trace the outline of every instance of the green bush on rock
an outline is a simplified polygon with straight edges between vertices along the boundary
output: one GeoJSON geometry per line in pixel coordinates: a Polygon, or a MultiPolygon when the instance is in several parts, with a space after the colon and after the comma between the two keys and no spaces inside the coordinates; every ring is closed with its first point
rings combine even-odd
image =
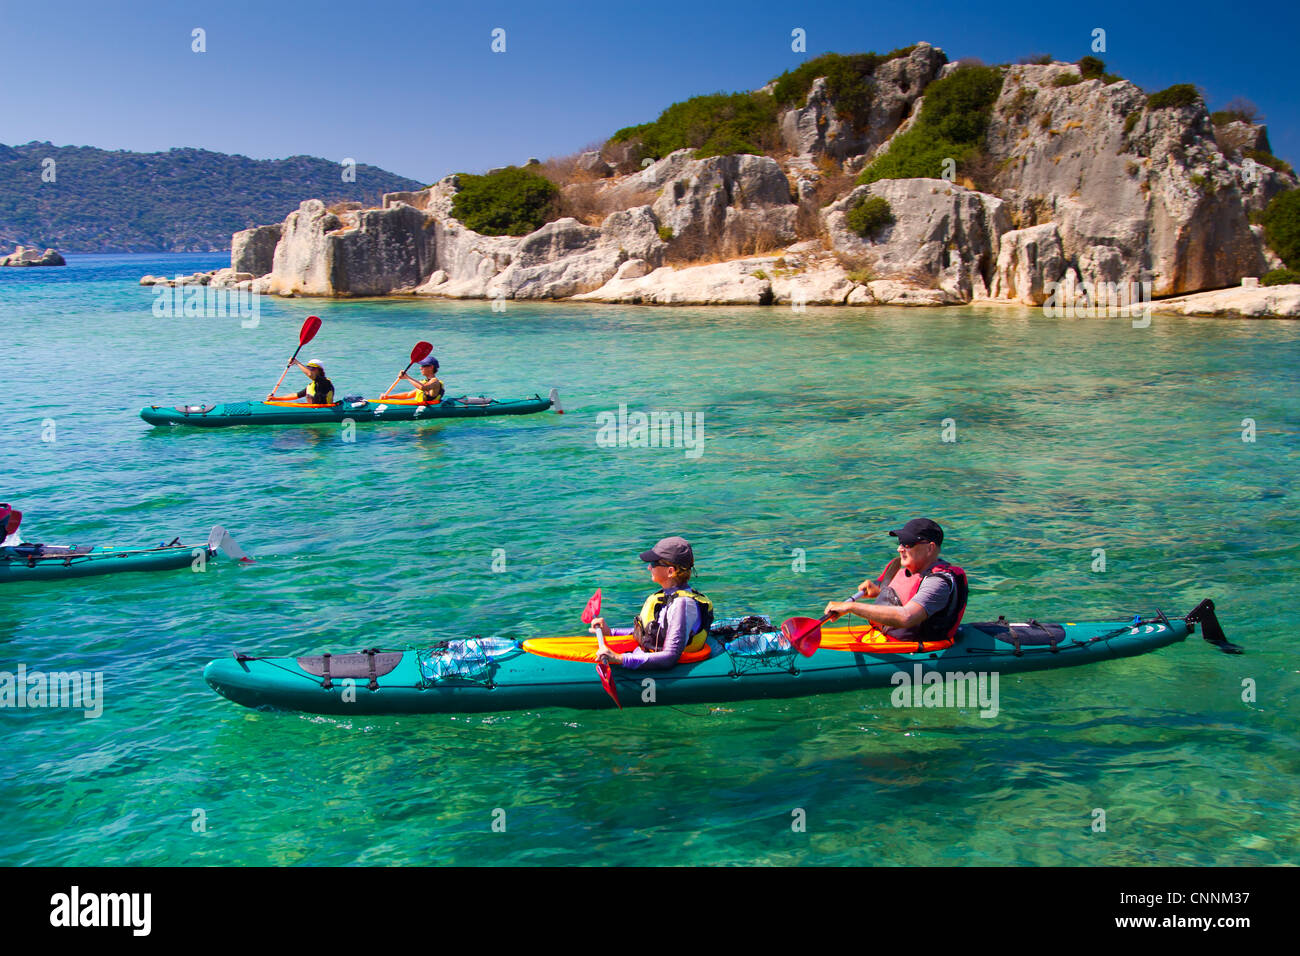
{"type": "Polygon", "coordinates": [[[1081,76],[1085,79],[1090,79],[1101,78],[1106,75],[1105,64],[1101,59],[1093,56],[1085,56],[1078,61],[1077,65],[1081,76]]]}
{"type": "Polygon", "coordinates": [[[979,151],[993,106],[1001,90],[1003,73],[999,67],[973,66],[961,67],[945,78],[934,82],[926,88],[920,115],[912,129],[895,137],[888,151],[869,166],[858,178],[859,185],[883,179],[941,177],[945,158],[960,164],[973,158],[979,151]]]}
{"type": "Polygon", "coordinates": [[[522,236],[534,231],[556,216],[560,189],[550,180],[530,169],[509,166],[484,175],[459,174],[460,189],[452,199],[452,214],[469,228],[484,235],[501,235],[522,236]]]}
{"type": "Polygon", "coordinates": [[[611,142],[640,141],[647,155],[657,159],[681,148],[694,148],[696,158],[735,153],[759,154],[776,148],[779,143],[776,100],[768,93],[739,92],[702,95],[671,105],[653,122],[620,129],[611,138],[611,142]]]}
{"type": "Polygon", "coordinates": [[[825,76],[827,83],[827,91],[835,104],[838,117],[858,129],[866,124],[872,100],[871,78],[879,66],[891,60],[909,55],[916,47],[912,46],[895,50],[883,55],[873,53],[845,55],[828,53],[805,62],[794,70],[782,73],[775,81],[773,92],[776,102],[783,108],[802,107],[814,80],[825,76]]]}
{"type": "Polygon", "coordinates": [[[848,212],[846,218],[849,228],[863,238],[869,238],[885,226],[894,223],[894,219],[890,205],[885,198],[878,196],[862,196],[848,212]]]}
{"type": "Polygon", "coordinates": [[[1270,271],[1263,276],[1261,280],[1261,285],[1266,286],[1274,286],[1290,284],[1300,284],[1300,271],[1288,269],[1276,269],[1270,271]]]}
{"type": "Polygon", "coordinates": [[[1282,259],[1289,269],[1300,269],[1300,189],[1293,189],[1276,196],[1267,206],[1261,218],[1267,243],[1282,259]]]}
{"type": "Polygon", "coordinates": [[[1171,108],[1179,108],[1193,106],[1201,101],[1201,97],[1195,86],[1191,84],[1176,84],[1166,89],[1150,95],[1146,106],[1152,110],[1171,108]]]}

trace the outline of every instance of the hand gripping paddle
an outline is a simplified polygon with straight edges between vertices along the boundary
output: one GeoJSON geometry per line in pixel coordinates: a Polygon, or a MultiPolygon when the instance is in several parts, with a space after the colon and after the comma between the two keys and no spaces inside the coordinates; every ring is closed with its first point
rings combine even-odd
{"type": "Polygon", "coordinates": [[[382,393],[382,397],[390,394],[398,385],[403,377],[409,373],[411,367],[417,362],[423,361],[426,358],[433,352],[433,347],[431,343],[421,341],[414,346],[410,354],[410,360],[406,367],[393,382],[389,389],[382,393]]]}
{"type": "Polygon", "coordinates": [[[306,319],[300,331],[300,344],[289,361],[276,384],[268,395],[268,399],[272,398],[282,383],[285,376],[303,347],[314,338],[320,328],[322,323],[320,318],[313,315],[306,319]]]}
{"type": "MultiPolygon", "coordinates": [[[[596,663],[596,668],[603,687],[621,711],[622,706],[617,694],[610,665],[606,661],[598,659],[596,663]]],[[[589,625],[600,615],[601,605],[601,591],[599,587],[588,602],[582,614],[582,622],[589,625]]],[[[606,649],[603,638],[603,634],[597,631],[598,649],[606,649]]]]}

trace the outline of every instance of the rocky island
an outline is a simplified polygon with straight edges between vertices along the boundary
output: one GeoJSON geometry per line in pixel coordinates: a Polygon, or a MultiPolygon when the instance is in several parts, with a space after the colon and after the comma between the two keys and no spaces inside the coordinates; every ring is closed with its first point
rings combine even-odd
{"type": "Polygon", "coordinates": [[[48,248],[41,252],[36,249],[18,245],[14,253],[0,257],[0,266],[26,267],[31,266],[65,266],[66,262],[63,256],[53,249],[48,248]]]}
{"type": "Polygon", "coordinates": [[[1300,315],[1300,186],[1290,166],[1270,154],[1266,129],[1247,110],[1210,114],[1194,86],[1181,85],[1149,95],[1090,56],[1076,63],[1033,62],[999,66],[949,61],[942,49],[920,43],[888,54],[826,54],[750,93],[718,94],[672,105],[657,121],[621,130],[600,147],[568,158],[491,171],[486,176],[450,175],[425,189],[385,194],[380,207],[306,200],[282,222],[235,233],[230,268],[177,281],[147,277],[145,282],[194,282],[280,295],[546,299],[653,304],[949,305],[984,301],[1042,305],[1055,289],[1140,288],[1184,314],[1300,315]]]}

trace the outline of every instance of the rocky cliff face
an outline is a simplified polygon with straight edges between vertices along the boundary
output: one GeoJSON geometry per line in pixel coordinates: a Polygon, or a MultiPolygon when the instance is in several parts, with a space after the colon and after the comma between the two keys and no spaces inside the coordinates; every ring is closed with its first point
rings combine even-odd
{"type": "Polygon", "coordinates": [[[957,69],[940,50],[922,42],[909,55],[885,62],[874,73],[869,121],[854,129],[840,119],[825,81],[815,80],[803,104],[780,114],[779,129],[788,153],[781,156],[730,155],[699,159],[682,149],[638,170],[629,155],[588,154],[580,166],[595,182],[587,187],[609,214],[588,224],[564,217],[520,238],[479,235],[451,216],[458,179],[452,175],[425,190],[387,194],[380,209],[306,201],[280,225],[243,231],[232,240],[232,275],[260,275],[250,286],[258,291],[312,295],[377,295],[401,293],[455,297],[570,298],[636,302],[882,302],[930,304],[995,299],[1041,304],[1054,283],[1151,282],[1157,296],[1232,286],[1277,264],[1247,217],[1297,180],[1253,160],[1247,153],[1269,151],[1264,128],[1239,121],[1215,129],[1202,105],[1152,110],[1143,91],[1125,81],[1085,80],[1057,85],[1078,71],[1069,64],[1008,66],[983,144],[982,191],[942,179],[883,180],[855,188],[850,176],[888,148],[892,138],[915,122],[928,83],[957,69]],[[886,199],[894,220],[865,238],[848,227],[849,212],[867,196],[886,199]]]}
{"type": "Polygon", "coordinates": [[[856,129],[840,118],[823,77],[814,81],[804,106],[785,111],[780,118],[781,138],[796,160],[804,160],[809,166],[823,155],[841,161],[869,153],[887,139],[912,110],[913,105],[926,86],[937,77],[946,60],[944,52],[922,41],[908,56],[888,61],[877,68],[869,83],[871,90],[871,105],[866,125],[856,129]]]}
{"type": "Polygon", "coordinates": [[[1259,275],[1265,267],[1260,243],[1250,229],[1240,184],[1240,170],[1219,149],[1204,106],[1150,110],[1142,91],[1126,81],[1085,80],[1068,86],[1054,86],[1057,77],[1077,72],[1074,67],[1054,64],[1009,67],[987,136],[987,156],[999,166],[990,189],[1006,200],[1013,222],[1022,228],[1055,223],[1065,266],[1086,282],[1128,282],[1150,279],[1158,296],[1236,284],[1243,275],[1259,275]]]}

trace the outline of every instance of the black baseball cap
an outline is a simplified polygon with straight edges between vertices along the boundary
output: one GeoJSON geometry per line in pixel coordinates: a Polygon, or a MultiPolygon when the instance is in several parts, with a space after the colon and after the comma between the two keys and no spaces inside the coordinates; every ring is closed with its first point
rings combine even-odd
{"type": "Polygon", "coordinates": [[[694,561],[693,552],[690,545],[685,539],[678,536],[672,536],[660,540],[653,548],[640,554],[640,560],[649,563],[665,561],[676,567],[689,568],[693,567],[694,561]]]}
{"type": "Polygon", "coordinates": [[[926,518],[916,518],[907,521],[903,527],[889,532],[891,536],[898,537],[900,542],[905,545],[911,546],[921,541],[929,541],[942,546],[944,534],[940,526],[935,522],[926,518]]]}

